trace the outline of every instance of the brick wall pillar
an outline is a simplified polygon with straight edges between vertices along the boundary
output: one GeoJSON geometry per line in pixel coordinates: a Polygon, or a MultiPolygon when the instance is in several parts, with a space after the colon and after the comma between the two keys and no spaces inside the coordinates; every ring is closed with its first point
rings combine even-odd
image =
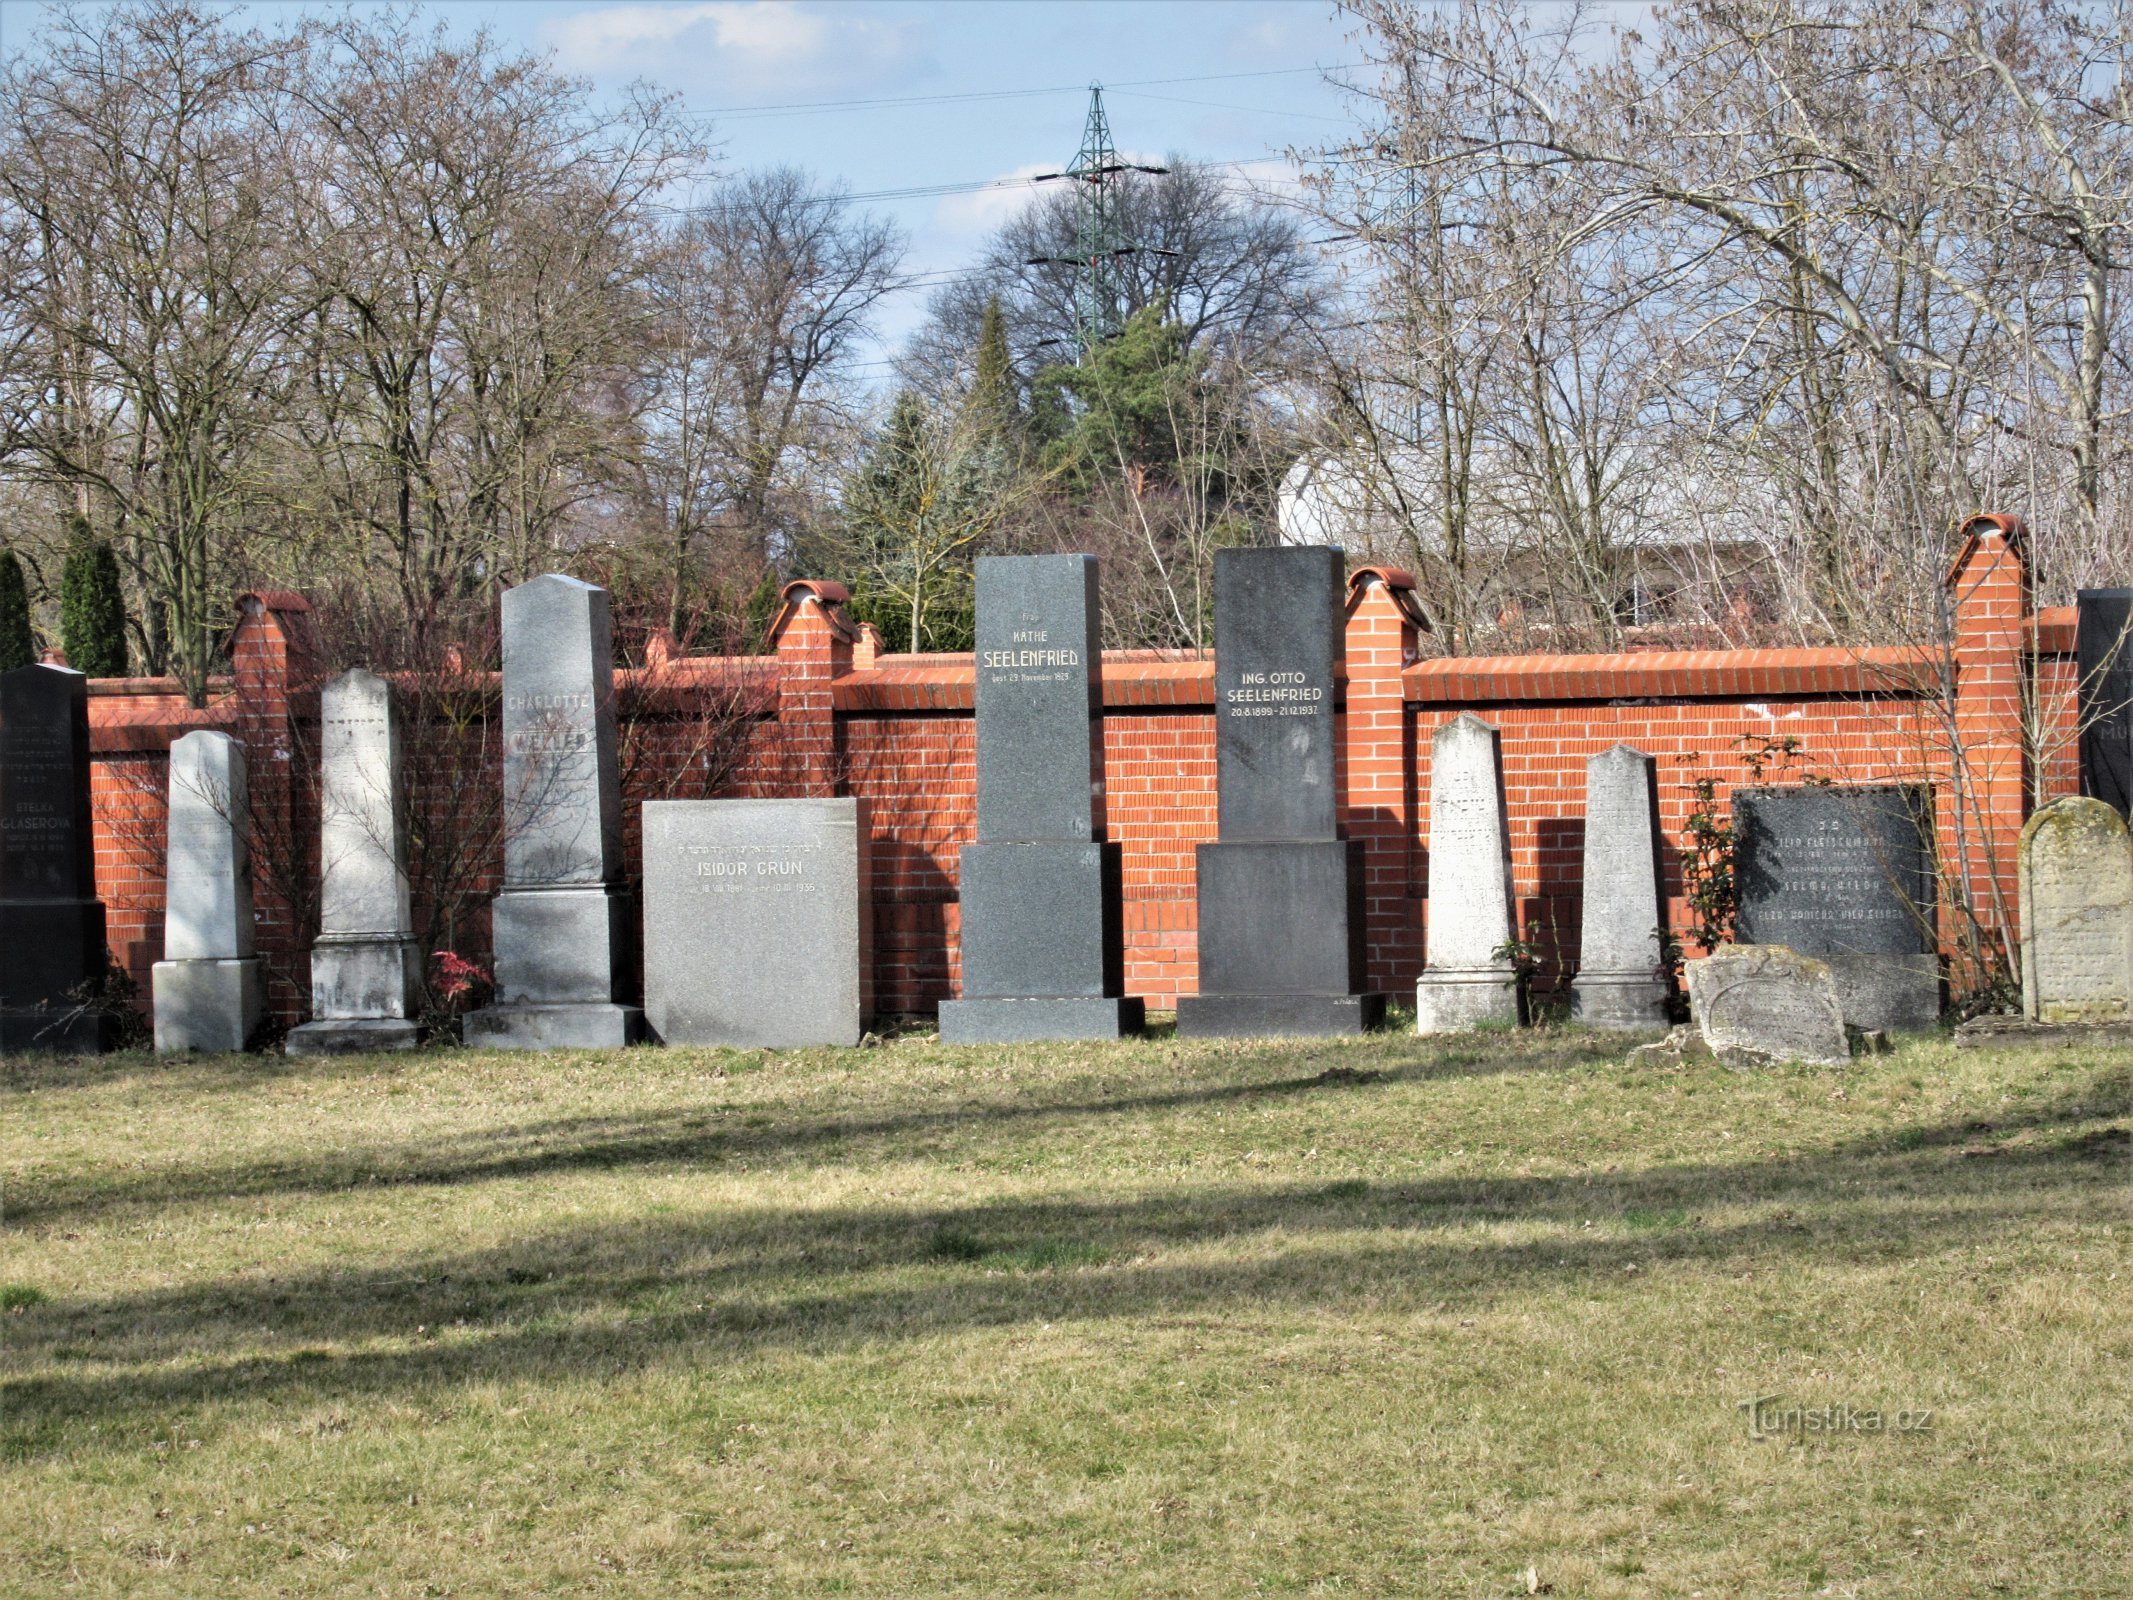
{"type": "Polygon", "coordinates": [[[840,608],[850,598],[843,586],[825,581],[795,580],[784,588],[781,608],[770,630],[771,645],[778,662],[778,720],[781,737],[776,792],[809,797],[833,797],[843,792],[846,776],[832,697],[832,681],[852,671],[854,648],[861,636],[840,608]]]}
{"type": "Polygon", "coordinates": [[[285,1020],[300,1020],[307,1008],[309,944],[315,928],[317,892],[313,807],[318,752],[300,724],[300,700],[314,691],[311,605],[300,595],[286,591],[262,591],[239,596],[239,622],[230,642],[235,717],[228,730],[245,746],[257,934],[268,1009],[285,1020]]]}
{"type": "Polygon", "coordinates": [[[1347,605],[1345,751],[1348,834],[1364,843],[1369,987],[1391,992],[1412,984],[1422,967],[1421,902],[1416,892],[1413,843],[1416,819],[1413,732],[1404,704],[1401,671],[1415,660],[1418,618],[1412,601],[1413,577],[1397,568],[1371,567],[1358,570],[1350,580],[1347,605]]]}
{"type": "MultiPolygon", "coordinates": [[[[2026,720],[2030,591],[2023,524],[2013,516],[1993,514],[1972,517],[1962,530],[1963,544],[1948,574],[1952,619],[1952,708],[1937,829],[1946,879],[1962,889],[1988,929],[1998,929],[2010,956],[2017,927],[2016,872],[2017,841],[2031,799],[2026,720]]],[[[1944,910],[1944,934],[1952,950],[1965,948],[1967,932],[1944,910]]]]}

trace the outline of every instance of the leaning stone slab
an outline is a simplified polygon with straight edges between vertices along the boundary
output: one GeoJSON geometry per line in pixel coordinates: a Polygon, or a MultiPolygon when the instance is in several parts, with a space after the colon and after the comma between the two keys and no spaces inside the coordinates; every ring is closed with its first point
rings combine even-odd
{"type": "Polygon", "coordinates": [[[1463,713],[1433,735],[1429,837],[1429,885],[1426,964],[1417,984],[1417,1033],[1442,1033],[1490,1023],[1515,1025],[1523,1019],[1515,968],[1506,950],[1512,938],[1512,880],[1498,729],[1470,713],[1463,713]]]}
{"type": "Polygon", "coordinates": [[[388,682],[358,668],[327,683],[321,695],[321,933],[312,950],[312,1021],[291,1031],[284,1047],[290,1055],[406,1050],[415,1043],[414,1007],[419,977],[399,806],[399,747],[388,682]]]}
{"type": "Polygon", "coordinates": [[[1826,963],[1775,945],[1726,945],[1705,958],[1686,963],[1692,1016],[1704,1043],[1722,1060],[1731,1065],[1789,1062],[1841,1066],[1852,1054],[1833,972],[1826,963]]]}
{"type": "Polygon", "coordinates": [[[1580,966],[1571,988],[1573,1018],[1593,1027],[1630,1030],[1665,1026],[1668,1012],[1668,986],[1662,974],[1659,830],[1654,758],[1619,743],[1587,761],[1580,966]]]}
{"type": "Polygon", "coordinates": [[[243,1050],[259,1022],[262,1010],[247,837],[248,801],[243,747],[225,733],[202,729],[184,735],[171,746],[167,833],[165,958],[152,968],[155,1048],[160,1052],[243,1050]]]}
{"type": "Polygon", "coordinates": [[[2035,1023],[2095,1023],[2133,1020],[2133,838],[2115,809],[2100,799],[2067,796],[2042,807],[2029,819],[2020,836],[2018,864],[2022,931],[2022,984],[2025,1015],[2035,1023]]]}

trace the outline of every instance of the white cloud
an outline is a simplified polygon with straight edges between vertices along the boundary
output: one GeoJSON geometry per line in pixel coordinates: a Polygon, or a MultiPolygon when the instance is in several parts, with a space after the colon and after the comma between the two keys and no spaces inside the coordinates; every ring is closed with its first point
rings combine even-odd
{"type": "Polygon", "coordinates": [[[913,48],[903,29],[878,17],[834,16],[795,0],[702,0],[666,5],[633,0],[568,14],[546,26],[563,69],[582,72],[639,71],[669,80],[697,74],[737,94],[776,98],[775,91],[839,84],[872,77],[885,66],[907,62],[913,48]]]}
{"type": "Polygon", "coordinates": [[[937,204],[931,221],[933,228],[951,239],[974,239],[989,234],[1028,203],[1035,191],[1026,180],[1040,173],[1059,171],[1059,163],[1026,163],[1001,176],[1001,180],[1019,180],[969,193],[944,196],[937,204]]]}

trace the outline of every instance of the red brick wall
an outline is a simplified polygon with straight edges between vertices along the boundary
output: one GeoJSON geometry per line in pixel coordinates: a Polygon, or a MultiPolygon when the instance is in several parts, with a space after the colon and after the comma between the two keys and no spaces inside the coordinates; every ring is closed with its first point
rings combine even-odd
{"type": "MultiPolygon", "coordinates": [[[[1928,780],[1937,788],[1945,857],[1984,903],[2011,892],[2014,837],[2028,804],[2073,789],[2071,613],[2027,614],[2019,524],[1978,518],[1950,579],[1957,623],[1952,650],[1795,650],[1416,660],[1420,634],[1403,573],[1367,568],[1352,580],[1340,742],[1348,788],[1347,828],[1366,845],[1370,981],[1397,994],[1421,969],[1427,919],[1429,736],[1464,709],[1501,728],[1519,918],[1551,984],[1576,961],[1585,760],[1620,739],[1657,757],[1663,829],[1677,846],[1698,776],[1711,775],[1722,807],[1734,786],[1754,780],[1749,753],[1793,738],[1798,756],[1772,763],[1763,782],[1928,780]],[[1949,732],[1962,734],[1966,806],[1954,805],[1949,732]]],[[[876,638],[844,618],[836,585],[794,583],[772,632],[774,658],[658,660],[629,685],[630,798],[849,793],[868,802],[874,844],[875,996],[883,1011],[928,1012],[957,985],[956,855],[976,829],[972,658],[880,655],[876,638]],[[714,696],[741,720],[738,758],[713,783],[699,727],[714,696]]],[[[1103,661],[1108,835],[1123,847],[1127,989],[1161,1009],[1196,987],[1194,845],[1215,835],[1212,662],[1179,652],[1109,652],[1103,661]]],[[[217,724],[247,739],[256,774],[310,748],[316,697],[303,694],[305,616],[298,596],[249,596],[233,653],[238,671],[205,711],[189,711],[166,683],[96,684],[91,706],[99,871],[116,954],[144,986],[160,945],[160,799],[168,741],[189,726],[217,724]]],[[[262,949],[282,972],[302,971],[297,915],[261,879],[262,949]]],[[[281,785],[292,814],[276,824],[304,849],[306,784],[297,772],[281,785]]],[[[1668,850],[1671,922],[1682,927],[1679,873],[1668,850]]],[[[275,999],[293,1017],[298,995],[282,989],[275,999]]]]}

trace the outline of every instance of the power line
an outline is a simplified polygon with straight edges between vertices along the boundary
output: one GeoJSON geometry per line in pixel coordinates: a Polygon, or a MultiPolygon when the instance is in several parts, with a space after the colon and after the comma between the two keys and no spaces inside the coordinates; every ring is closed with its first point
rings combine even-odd
{"type": "MultiPolygon", "coordinates": [[[[762,117],[799,115],[817,112],[942,105],[1068,93],[1086,94],[1087,84],[832,101],[799,102],[702,110],[690,114],[738,120],[762,117]]],[[[1135,80],[1107,86],[1115,90],[1335,72],[1370,65],[1366,62],[1347,62],[1328,67],[1316,66],[1234,73],[1135,80]]]]}

